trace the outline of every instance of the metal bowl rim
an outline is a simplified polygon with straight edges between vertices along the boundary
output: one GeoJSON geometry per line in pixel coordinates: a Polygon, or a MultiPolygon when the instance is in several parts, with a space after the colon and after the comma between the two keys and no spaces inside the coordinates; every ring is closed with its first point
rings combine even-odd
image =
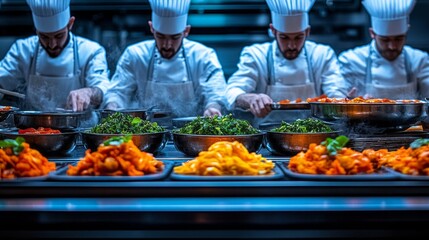
{"type": "Polygon", "coordinates": [[[338,134],[342,132],[341,130],[336,130],[338,131],[326,132],[309,133],[290,132],[279,132],[271,131],[267,131],[267,134],[271,134],[284,135],[313,135],[330,134],[338,134]]]}
{"type": "Polygon", "coordinates": [[[4,131],[6,132],[2,132],[0,135],[3,134],[7,134],[17,136],[56,136],[67,135],[80,134],[80,132],[78,131],[68,131],[59,133],[47,134],[20,134],[16,131],[4,131]]]}
{"type": "Polygon", "coordinates": [[[87,112],[55,112],[37,111],[15,111],[14,114],[16,116],[38,116],[78,116],[83,115],[87,112]]]}
{"type": "Polygon", "coordinates": [[[166,131],[151,133],[146,133],[128,134],[113,134],[95,133],[90,133],[86,131],[81,132],[81,134],[91,136],[127,136],[125,135],[138,136],[148,135],[165,134],[170,132],[166,130],[166,131]]]}
{"type": "Polygon", "coordinates": [[[407,105],[418,106],[426,104],[425,102],[419,102],[401,103],[344,103],[326,102],[310,102],[310,105],[324,105],[329,106],[327,105],[338,106],[403,106],[407,105]]]}

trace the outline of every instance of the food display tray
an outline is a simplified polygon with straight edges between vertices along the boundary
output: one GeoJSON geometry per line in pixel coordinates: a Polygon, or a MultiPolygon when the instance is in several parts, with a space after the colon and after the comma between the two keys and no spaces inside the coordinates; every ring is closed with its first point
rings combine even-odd
{"type": "Polygon", "coordinates": [[[173,162],[163,161],[165,167],[163,171],[158,173],[141,176],[70,176],[66,174],[68,168],[65,167],[48,176],[50,180],[61,181],[143,181],[160,180],[166,178],[171,171],[174,164],[173,162]]]}
{"type": "Polygon", "coordinates": [[[429,176],[419,175],[410,175],[401,173],[390,168],[386,167],[385,169],[391,173],[395,175],[401,180],[406,180],[423,181],[429,181],[429,176]]]}
{"type": "Polygon", "coordinates": [[[11,179],[0,179],[0,182],[4,183],[5,182],[17,182],[36,181],[43,181],[47,180],[51,176],[59,171],[62,171],[68,164],[72,164],[75,162],[73,161],[69,161],[65,162],[56,162],[56,171],[53,171],[48,174],[48,175],[33,177],[22,177],[11,179]]]}
{"type": "Polygon", "coordinates": [[[320,181],[362,181],[393,180],[398,179],[398,176],[390,171],[384,168],[382,168],[379,172],[371,174],[344,175],[336,175],[314,174],[307,174],[297,173],[290,170],[287,165],[289,163],[287,162],[280,164],[280,167],[284,172],[286,176],[294,179],[307,180],[311,181],[315,180],[320,181]]]}
{"type": "Polygon", "coordinates": [[[174,170],[169,177],[173,180],[192,181],[257,181],[272,180],[276,180],[284,178],[284,174],[283,173],[278,166],[282,163],[276,163],[276,165],[273,170],[273,173],[268,175],[246,176],[210,176],[190,175],[186,175],[174,173],[174,170]]]}

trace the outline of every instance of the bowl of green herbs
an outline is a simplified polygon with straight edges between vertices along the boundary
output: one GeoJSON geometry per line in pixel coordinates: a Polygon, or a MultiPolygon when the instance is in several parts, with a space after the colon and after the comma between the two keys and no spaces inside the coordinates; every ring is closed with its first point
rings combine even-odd
{"type": "Polygon", "coordinates": [[[110,138],[120,136],[132,136],[132,140],[137,147],[142,151],[153,153],[157,153],[163,149],[169,137],[169,132],[155,122],[151,122],[147,120],[144,120],[139,117],[134,117],[130,115],[119,112],[117,112],[102,119],[102,122],[88,130],[81,132],[82,140],[85,147],[93,151],[97,150],[98,146],[110,138]]]}
{"type": "Polygon", "coordinates": [[[199,116],[179,129],[176,129],[172,131],[174,145],[175,145],[176,149],[182,152],[186,155],[194,157],[198,155],[200,152],[208,150],[209,147],[216,142],[223,141],[231,141],[229,142],[237,141],[243,144],[249,152],[258,152],[262,146],[264,137],[264,133],[255,128],[247,121],[233,118],[232,114],[223,116],[205,117],[199,116]]]}
{"type": "Polygon", "coordinates": [[[307,119],[299,119],[291,123],[282,122],[280,126],[267,131],[265,142],[266,148],[272,153],[276,155],[292,155],[302,151],[306,151],[311,143],[319,144],[327,138],[329,137],[333,139],[339,135],[341,131],[336,131],[323,121],[313,118],[309,118],[307,119]]]}

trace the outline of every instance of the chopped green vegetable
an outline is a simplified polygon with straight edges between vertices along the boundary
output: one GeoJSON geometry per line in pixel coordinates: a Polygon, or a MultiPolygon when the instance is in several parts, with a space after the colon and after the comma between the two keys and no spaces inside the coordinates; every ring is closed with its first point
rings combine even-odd
{"type": "Polygon", "coordinates": [[[419,138],[421,139],[417,139],[413,141],[410,145],[411,148],[414,149],[421,147],[425,145],[429,144],[429,139],[425,139],[419,138]]]}
{"type": "Polygon", "coordinates": [[[118,136],[112,137],[102,143],[106,146],[118,146],[131,140],[132,138],[131,134],[126,136],[118,136]]]}
{"type": "Polygon", "coordinates": [[[130,134],[153,133],[162,132],[166,130],[155,122],[151,122],[143,119],[119,112],[117,112],[103,119],[101,123],[95,126],[89,131],[90,133],[109,134],[130,134]]]}
{"type": "Polygon", "coordinates": [[[25,142],[25,139],[21,137],[17,137],[15,140],[11,139],[5,139],[0,141],[0,148],[12,148],[14,155],[19,155],[19,154],[24,148],[22,145],[23,142],[25,142]]]}
{"type": "Polygon", "coordinates": [[[232,113],[224,116],[204,117],[198,117],[181,128],[174,131],[177,133],[187,134],[208,135],[238,135],[255,134],[260,132],[257,129],[253,128],[248,121],[233,118],[232,113]]]}
{"type": "Polygon", "coordinates": [[[343,135],[341,135],[333,139],[328,137],[328,138],[320,144],[326,146],[328,153],[328,155],[333,156],[337,155],[337,151],[341,150],[347,143],[349,140],[350,139],[343,135]]]}
{"type": "Polygon", "coordinates": [[[277,128],[272,129],[271,131],[276,132],[283,132],[304,133],[310,133],[329,132],[333,132],[333,130],[327,125],[322,121],[314,118],[310,118],[306,119],[298,119],[295,121],[291,123],[289,123],[282,121],[281,125],[277,128]]]}

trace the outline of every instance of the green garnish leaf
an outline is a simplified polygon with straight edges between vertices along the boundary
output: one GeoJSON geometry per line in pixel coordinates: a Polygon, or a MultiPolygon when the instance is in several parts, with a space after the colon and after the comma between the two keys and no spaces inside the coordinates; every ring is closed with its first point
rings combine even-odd
{"type": "Polygon", "coordinates": [[[281,126],[278,127],[271,130],[271,131],[276,132],[283,132],[304,133],[309,133],[330,132],[334,132],[332,131],[334,130],[321,120],[313,118],[310,118],[306,119],[298,119],[295,121],[291,123],[289,123],[282,121],[281,126]]]}
{"type": "Polygon", "coordinates": [[[131,140],[132,138],[131,134],[126,136],[118,136],[112,137],[102,143],[106,146],[118,146],[131,140]]]}
{"type": "Polygon", "coordinates": [[[340,135],[334,139],[330,138],[328,138],[320,144],[326,146],[328,153],[328,155],[332,156],[336,156],[338,151],[342,149],[348,142],[349,140],[350,139],[343,135],[340,135]]]}
{"type": "Polygon", "coordinates": [[[0,142],[0,148],[12,148],[14,155],[19,155],[19,154],[24,148],[22,144],[23,142],[24,144],[25,140],[23,137],[18,137],[14,140],[15,139],[5,139],[1,141],[0,142]]]}
{"type": "Polygon", "coordinates": [[[417,139],[413,141],[410,145],[411,148],[414,149],[421,147],[425,145],[428,145],[429,143],[429,139],[425,139],[419,138],[421,139],[417,139]]]}

